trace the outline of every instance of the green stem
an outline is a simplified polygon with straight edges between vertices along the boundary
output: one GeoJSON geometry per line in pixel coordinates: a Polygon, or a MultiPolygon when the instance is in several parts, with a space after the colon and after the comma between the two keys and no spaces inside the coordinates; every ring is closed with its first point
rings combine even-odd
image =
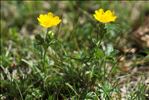
{"type": "Polygon", "coordinates": [[[44,72],[46,70],[45,66],[46,60],[46,51],[47,51],[44,47],[43,59],[43,64],[44,72]]]}
{"type": "Polygon", "coordinates": [[[25,100],[23,98],[23,96],[19,87],[17,82],[15,81],[14,81],[18,90],[21,97],[21,100],[25,100]]]}
{"type": "MultiPolygon", "coordinates": [[[[46,55],[48,47],[44,46],[43,47],[43,70],[46,71],[45,65],[46,61],[46,55]]],[[[45,39],[46,39],[49,29],[48,27],[46,34],[45,35],[45,39]]],[[[46,41],[45,40],[45,42],[46,42],[46,41]]]]}
{"type": "MultiPolygon", "coordinates": [[[[99,41],[98,47],[99,46],[100,46],[102,41],[105,37],[105,33],[104,26],[106,26],[101,24],[99,25],[100,27],[100,34],[102,35],[100,40],[99,41]]],[[[99,37],[97,34],[97,42],[99,38],[99,37]]]]}
{"type": "Polygon", "coordinates": [[[99,42],[98,46],[100,46],[102,41],[102,39],[103,41],[105,37],[105,33],[102,33],[102,36],[99,42]]]}

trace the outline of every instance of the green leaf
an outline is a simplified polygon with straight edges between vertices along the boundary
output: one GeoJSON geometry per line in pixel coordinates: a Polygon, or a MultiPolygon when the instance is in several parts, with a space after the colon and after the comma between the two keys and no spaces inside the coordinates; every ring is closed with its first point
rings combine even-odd
{"type": "Polygon", "coordinates": [[[94,55],[94,57],[98,59],[102,57],[104,57],[104,52],[100,49],[99,48],[95,48],[94,55]]]}

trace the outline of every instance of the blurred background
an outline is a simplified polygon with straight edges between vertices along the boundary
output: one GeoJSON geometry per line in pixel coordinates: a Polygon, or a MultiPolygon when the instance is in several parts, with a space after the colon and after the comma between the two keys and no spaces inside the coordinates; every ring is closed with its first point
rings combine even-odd
{"type": "Polygon", "coordinates": [[[96,35],[98,32],[97,21],[93,17],[94,11],[100,8],[113,10],[118,17],[115,23],[115,27],[110,27],[108,31],[109,31],[109,35],[105,41],[112,43],[115,47],[122,52],[126,53],[131,48],[133,52],[139,51],[145,49],[149,47],[149,37],[148,33],[149,31],[148,27],[149,19],[148,15],[149,13],[149,1],[124,1],[126,0],[118,1],[114,1],[110,0],[104,1],[39,1],[28,1],[26,0],[22,1],[16,0],[10,1],[6,1],[2,0],[0,4],[1,6],[0,12],[1,14],[0,24],[1,28],[1,41],[2,51],[6,51],[8,47],[7,46],[15,41],[21,39],[21,40],[25,37],[34,39],[35,34],[38,34],[44,30],[38,23],[37,18],[40,14],[51,12],[58,16],[62,19],[62,23],[57,27],[50,28],[55,32],[58,39],[65,42],[66,48],[70,50],[78,50],[82,48],[86,48],[90,43],[91,39],[96,37],[96,35]]]}
{"type": "MultiPolygon", "coordinates": [[[[21,1],[17,0],[10,1],[6,1],[2,0],[0,4],[1,6],[1,11],[0,9],[1,16],[1,20],[0,18],[1,24],[1,33],[3,38],[5,38],[9,37],[10,33],[12,30],[24,35],[31,35],[36,34],[42,30],[42,28],[38,23],[37,18],[40,14],[49,12],[53,12],[56,15],[60,16],[62,19],[62,21],[60,29],[58,35],[60,38],[62,35],[63,39],[64,39],[68,38],[74,28],[80,32],[77,34],[83,35],[87,34],[92,31],[90,30],[96,30],[92,28],[95,27],[90,22],[95,21],[92,16],[95,10],[101,8],[113,10],[116,14],[118,17],[116,24],[117,23],[119,27],[117,31],[119,31],[119,34],[111,33],[114,37],[114,35],[118,37],[121,33],[125,38],[129,32],[129,36],[132,35],[132,31],[136,30],[142,23],[144,21],[145,17],[148,13],[149,6],[148,8],[149,2],[147,1],[124,1],[126,0],[118,1],[114,1],[110,0],[104,1],[56,1],[29,1],[25,0],[21,1]],[[86,31],[81,34],[82,31],[86,31]],[[81,27],[81,29],[78,28],[81,27]]],[[[53,30],[57,30],[54,27],[53,30]]]]}
{"type": "MultiPolygon", "coordinates": [[[[81,57],[81,55],[89,55],[90,50],[93,46],[92,40],[97,38],[98,30],[97,21],[93,17],[94,11],[100,8],[107,10],[108,9],[115,12],[117,19],[114,25],[108,26],[108,35],[104,41],[106,45],[106,43],[112,44],[112,48],[118,50],[118,54],[116,51],[116,59],[118,59],[118,63],[121,72],[116,75],[116,77],[126,75],[125,77],[120,78],[120,85],[125,84],[121,88],[123,93],[125,93],[127,87],[129,91],[131,86],[135,86],[134,84],[136,81],[145,83],[149,82],[148,76],[149,66],[149,27],[149,1],[119,0],[120,1],[112,0],[104,0],[94,1],[96,0],[83,1],[79,0],[75,1],[57,1],[53,0],[49,1],[39,0],[1,0],[0,5],[1,9],[0,10],[0,37],[1,35],[0,42],[0,48],[1,52],[0,61],[1,59],[0,66],[1,66],[0,71],[3,72],[2,77],[3,83],[1,87],[5,93],[1,96],[8,96],[16,98],[19,94],[16,84],[12,85],[10,80],[9,75],[16,78],[20,75],[22,78],[18,78],[21,80],[18,84],[26,97],[26,94],[30,95],[32,93],[39,93],[39,98],[41,98],[40,93],[42,94],[45,90],[40,88],[39,82],[37,82],[37,87],[33,88],[34,89],[23,91],[30,85],[39,78],[38,73],[34,75],[37,71],[33,71],[32,74],[26,74],[25,71],[31,68],[25,66],[31,66],[31,64],[37,68],[40,59],[40,55],[36,53],[40,53],[35,50],[34,41],[34,36],[37,34],[41,34],[47,29],[42,28],[37,21],[37,17],[41,14],[52,12],[58,16],[62,19],[62,23],[56,27],[52,27],[51,30],[56,33],[55,38],[62,42],[63,48],[57,44],[52,47],[55,51],[63,60],[69,64],[73,62],[77,66],[80,64],[80,66],[85,66],[77,61],[68,59],[64,56],[64,48],[66,54],[73,56],[73,55],[81,57]],[[131,84],[130,86],[125,87],[126,81],[131,84]],[[17,68],[23,69],[22,72],[16,71],[17,68]],[[22,80],[24,76],[27,80],[22,80]],[[10,72],[8,75],[6,72],[10,72]],[[145,74],[143,77],[142,73],[145,74]],[[41,92],[38,91],[41,90],[41,92]]],[[[54,82],[57,82],[55,86],[56,88],[62,85],[61,83],[61,79],[57,79],[61,75],[57,74],[55,76],[55,69],[58,69],[52,67],[53,73],[50,73],[54,82]]],[[[73,76],[71,72],[66,74],[66,76],[70,76],[70,80],[66,78],[64,81],[72,82],[73,78],[77,80],[78,79],[77,75],[73,76]]],[[[50,65],[53,59],[50,59],[48,63],[50,65]]],[[[50,94],[55,93],[55,87],[50,94]]],[[[79,68],[74,69],[77,74],[79,68]]],[[[67,93],[64,90],[64,95],[67,95],[67,93]]],[[[110,78],[114,80],[112,74],[110,78]]],[[[67,65],[63,67],[67,69],[67,65]]],[[[67,92],[70,88],[66,88],[67,92]]],[[[129,93],[133,92],[133,88],[129,93]]],[[[50,79],[49,83],[52,81],[50,79]]],[[[66,86],[61,86],[64,88],[66,86]]],[[[77,89],[80,91],[80,88],[77,89]]]]}

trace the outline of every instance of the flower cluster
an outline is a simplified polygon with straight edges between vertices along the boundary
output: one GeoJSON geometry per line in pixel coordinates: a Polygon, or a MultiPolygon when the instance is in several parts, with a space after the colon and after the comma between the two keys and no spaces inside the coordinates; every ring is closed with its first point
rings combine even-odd
{"type": "MultiPolygon", "coordinates": [[[[53,26],[57,26],[61,21],[61,20],[58,16],[54,16],[53,13],[49,12],[48,14],[40,14],[38,18],[37,18],[41,26],[45,27],[46,28],[52,27],[53,26]]],[[[93,15],[96,20],[102,23],[106,23],[113,22],[116,20],[117,16],[115,16],[114,12],[113,12],[109,10],[108,10],[104,12],[104,10],[102,9],[97,9],[99,10],[95,10],[95,14],[93,15]]]]}

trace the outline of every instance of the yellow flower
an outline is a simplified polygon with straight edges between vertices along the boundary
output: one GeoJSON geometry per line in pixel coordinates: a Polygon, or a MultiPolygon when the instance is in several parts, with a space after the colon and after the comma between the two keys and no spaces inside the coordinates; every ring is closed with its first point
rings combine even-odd
{"type": "Polygon", "coordinates": [[[53,13],[49,12],[48,14],[40,14],[38,18],[37,18],[41,26],[45,27],[46,28],[47,28],[58,25],[61,21],[61,20],[58,16],[54,16],[53,13]]]}
{"type": "Polygon", "coordinates": [[[116,20],[117,16],[114,15],[114,12],[112,12],[109,10],[108,10],[104,12],[104,10],[103,9],[100,9],[96,10],[94,15],[93,15],[96,20],[100,22],[105,23],[114,22],[116,20]]]}

